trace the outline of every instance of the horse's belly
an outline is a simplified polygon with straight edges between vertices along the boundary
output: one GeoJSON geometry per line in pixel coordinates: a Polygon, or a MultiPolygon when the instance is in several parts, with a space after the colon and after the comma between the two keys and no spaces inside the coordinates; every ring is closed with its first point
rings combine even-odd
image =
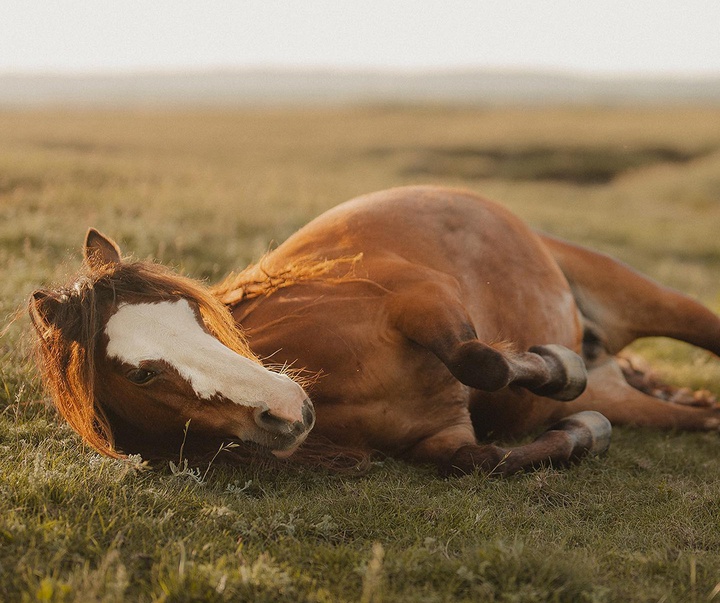
{"type": "Polygon", "coordinates": [[[314,432],[342,445],[369,450],[378,450],[396,457],[446,424],[467,420],[469,388],[456,380],[438,358],[426,349],[407,340],[389,324],[380,299],[346,298],[339,305],[333,302],[305,304],[287,299],[285,303],[280,302],[281,293],[272,304],[272,296],[256,307],[242,322],[254,351],[270,363],[285,364],[304,369],[311,382],[307,390],[316,407],[316,424],[314,432]]]}

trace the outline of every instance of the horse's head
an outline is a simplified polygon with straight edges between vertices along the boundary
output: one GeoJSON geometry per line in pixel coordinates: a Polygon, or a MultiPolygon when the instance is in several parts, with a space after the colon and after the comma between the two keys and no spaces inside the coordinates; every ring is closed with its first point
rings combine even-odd
{"type": "Polygon", "coordinates": [[[202,286],[152,263],[123,261],[116,243],[92,229],[85,242],[85,274],[65,289],[36,291],[30,299],[30,312],[38,337],[39,358],[44,379],[60,412],[88,443],[105,454],[117,456],[116,446],[128,453],[150,450],[169,452],[183,442],[186,425],[196,438],[240,440],[257,444],[279,456],[288,456],[302,443],[314,424],[314,410],[304,390],[288,376],[265,369],[251,351],[227,309],[202,286]]]}

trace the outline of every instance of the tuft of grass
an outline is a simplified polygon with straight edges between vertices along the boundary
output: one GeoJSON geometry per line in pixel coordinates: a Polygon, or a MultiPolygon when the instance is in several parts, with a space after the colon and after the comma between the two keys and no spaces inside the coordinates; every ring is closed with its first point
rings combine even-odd
{"type": "MultiPolygon", "coordinates": [[[[720,119],[717,107],[524,109],[419,107],[344,108],[339,109],[174,111],[0,111],[0,314],[9,325],[0,341],[0,600],[6,601],[630,601],[689,601],[716,598],[720,576],[720,442],[716,434],[682,434],[616,429],[609,454],[563,471],[549,469],[500,481],[477,475],[441,480],[431,470],[385,459],[360,478],[304,470],[272,471],[215,464],[146,467],[139,458],[124,462],[101,458],[83,447],[47,404],[28,356],[25,316],[11,322],[34,288],[64,279],[80,262],[79,247],[88,226],[107,232],[138,257],[153,257],[195,277],[214,281],[242,267],[322,211],[352,196],[391,186],[419,182],[403,154],[378,154],[377,149],[491,149],[517,159],[519,149],[543,149],[543,160],[570,162],[577,178],[550,181],[540,178],[544,163],[517,179],[508,166],[470,177],[459,170],[422,174],[423,181],[470,188],[499,200],[538,228],[612,254],[719,309],[720,132],[706,126],[720,119]],[[589,184],[582,174],[598,167],[596,156],[569,153],[568,149],[601,149],[613,162],[614,178],[589,184]],[[626,162],[629,150],[661,149],[687,160],[626,162]]],[[[667,380],[720,393],[720,364],[706,353],[668,340],[647,340],[633,345],[667,380]]]]}

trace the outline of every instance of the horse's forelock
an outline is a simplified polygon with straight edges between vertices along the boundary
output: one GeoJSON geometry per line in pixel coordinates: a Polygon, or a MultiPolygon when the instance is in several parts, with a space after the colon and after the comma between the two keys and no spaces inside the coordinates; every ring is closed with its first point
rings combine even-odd
{"type": "Polygon", "coordinates": [[[34,297],[31,303],[31,316],[37,335],[35,342],[36,357],[44,384],[50,394],[57,409],[76,432],[92,447],[103,454],[113,457],[121,456],[114,449],[111,429],[105,415],[96,403],[94,393],[95,353],[98,315],[94,290],[84,281],[80,279],[71,287],[49,292],[41,297],[34,297]]]}

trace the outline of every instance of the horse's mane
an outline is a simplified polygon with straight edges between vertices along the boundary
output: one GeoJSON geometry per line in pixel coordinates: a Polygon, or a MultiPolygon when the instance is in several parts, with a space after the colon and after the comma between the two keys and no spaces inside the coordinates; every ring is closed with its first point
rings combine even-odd
{"type": "Polygon", "coordinates": [[[226,305],[232,306],[242,301],[269,295],[280,289],[303,282],[322,279],[325,283],[339,283],[357,279],[353,275],[355,267],[362,258],[362,253],[352,256],[330,259],[302,258],[279,268],[270,267],[268,258],[270,254],[266,255],[258,262],[249,266],[239,273],[232,273],[221,282],[211,288],[212,293],[226,305]]]}
{"type": "Polygon", "coordinates": [[[259,362],[249,347],[246,339],[223,303],[198,282],[178,275],[158,264],[138,261],[105,264],[100,267],[87,268],[67,286],[35,293],[30,302],[30,315],[37,334],[35,341],[36,358],[44,382],[58,410],[76,432],[92,447],[102,454],[117,458],[123,456],[115,449],[112,431],[106,414],[95,398],[95,354],[99,336],[103,327],[102,309],[107,302],[137,301],[157,301],[183,297],[196,303],[207,327],[217,339],[235,352],[259,362]]]}

